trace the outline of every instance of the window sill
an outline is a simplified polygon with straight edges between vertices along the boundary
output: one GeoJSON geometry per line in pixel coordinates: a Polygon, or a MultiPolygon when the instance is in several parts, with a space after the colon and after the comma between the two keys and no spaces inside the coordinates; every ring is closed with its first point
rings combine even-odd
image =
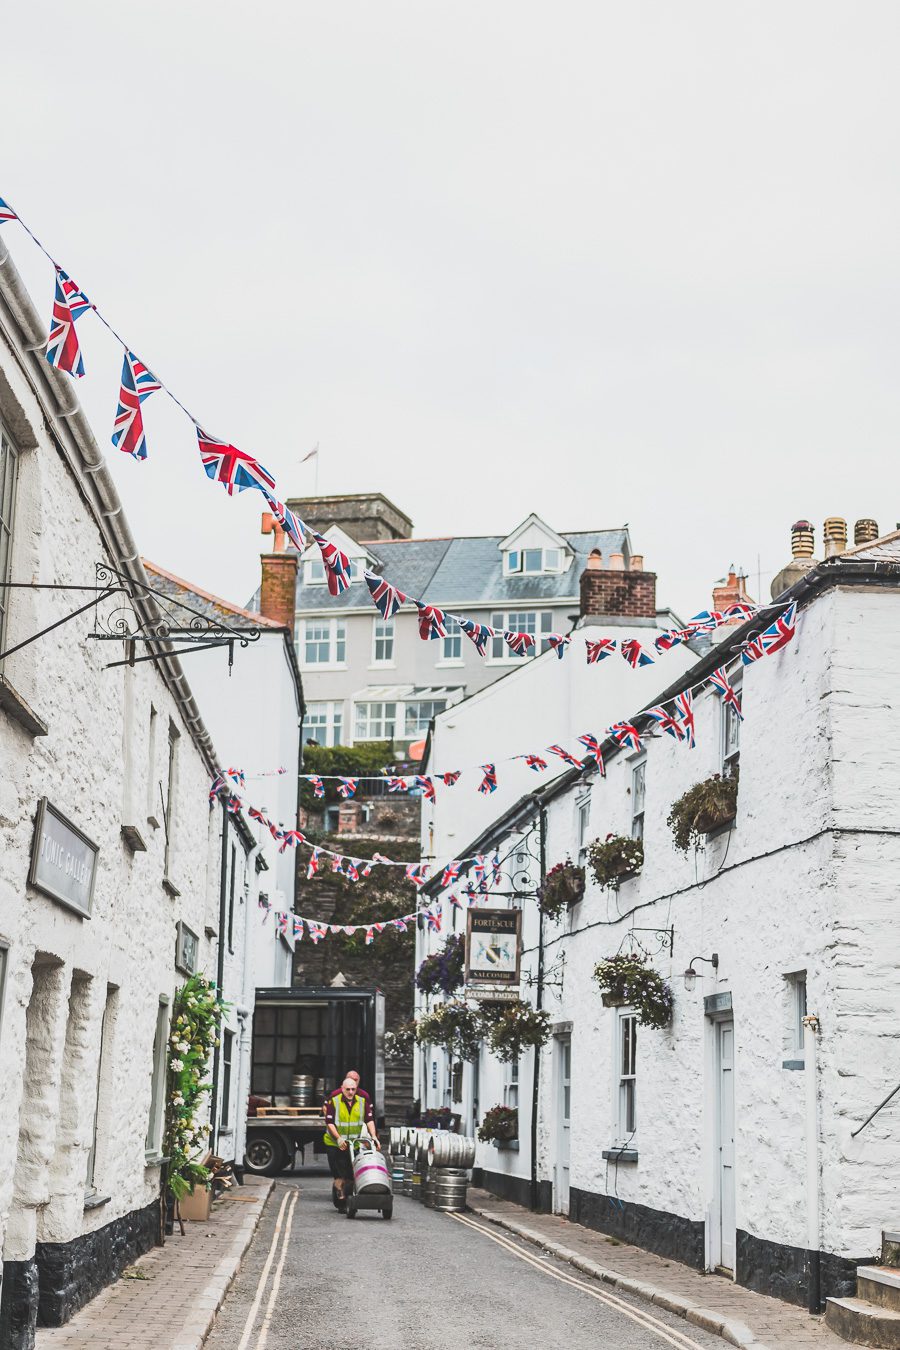
{"type": "Polygon", "coordinates": [[[221,1127],[218,1132],[220,1138],[224,1136],[230,1137],[234,1135],[234,1127],[221,1127]]]}
{"type": "Polygon", "coordinates": [[[315,673],[320,672],[324,673],[345,671],[349,669],[346,662],[342,663],[305,663],[301,662],[299,665],[302,673],[315,673]]]}
{"type": "Polygon", "coordinates": [[[458,669],[466,667],[463,659],[454,659],[452,660],[440,660],[435,663],[435,668],[444,668],[449,669],[453,668],[458,669]]]}
{"type": "Polygon", "coordinates": [[[601,1155],[603,1159],[619,1163],[638,1163],[638,1150],[628,1147],[618,1148],[603,1150],[601,1155]]]}
{"type": "Polygon", "coordinates": [[[181,892],[167,876],[163,876],[161,883],[162,887],[171,898],[176,898],[180,896],[181,892]]]}
{"type": "Polygon", "coordinates": [[[138,852],[147,851],[147,846],[137,826],[123,824],[120,828],[120,834],[125,845],[129,850],[133,854],[138,852]]]}
{"type": "Polygon", "coordinates": [[[145,1153],[145,1161],[144,1165],[145,1169],[160,1167],[169,1161],[169,1156],[158,1153],[145,1153]]]}
{"type": "Polygon", "coordinates": [[[371,671],[384,671],[397,669],[396,662],[392,661],[387,662],[374,662],[369,664],[367,669],[371,671]]]}
{"type": "Polygon", "coordinates": [[[786,1070],[801,1071],[805,1070],[805,1058],[794,1058],[792,1059],[786,1059],[782,1061],[782,1069],[786,1070]]]}
{"type": "Polygon", "coordinates": [[[85,1195],[83,1207],[85,1211],[90,1211],[102,1207],[110,1201],[111,1196],[99,1194],[95,1192],[90,1194],[85,1195]]]}
{"type": "Polygon", "coordinates": [[[14,689],[5,676],[0,673],[0,708],[16,721],[33,737],[48,735],[49,728],[27,703],[14,689]]]}
{"type": "Polygon", "coordinates": [[[156,817],[152,815],[148,815],[147,819],[147,823],[155,830],[160,829],[160,821],[156,817]]]}

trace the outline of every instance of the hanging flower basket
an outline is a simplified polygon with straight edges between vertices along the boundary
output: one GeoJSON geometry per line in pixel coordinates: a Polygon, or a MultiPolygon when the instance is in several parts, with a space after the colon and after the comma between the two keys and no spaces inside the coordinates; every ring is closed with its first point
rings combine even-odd
{"type": "Polygon", "coordinates": [[[393,1063],[409,1061],[416,1041],[416,1023],[411,1020],[402,1024],[393,1031],[386,1031],[384,1039],[384,1051],[385,1059],[393,1063]]]}
{"type": "Polygon", "coordinates": [[[583,897],[585,886],[584,869],[567,860],[555,865],[547,874],[537,893],[540,911],[548,918],[557,919],[568,909],[583,897]]]}
{"type": "Polygon", "coordinates": [[[211,1085],[205,1076],[214,1047],[219,1044],[218,1031],[226,1006],[217,996],[215,988],[202,972],[191,976],[175,994],[169,1038],[164,1150],[168,1158],[167,1186],[175,1200],[181,1200],[194,1186],[209,1187],[212,1172],[198,1159],[208,1153],[207,1138],[211,1127],[200,1120],[211,1085]]]}
{"type": "Polygon", "coordinates": [[[518,1113],[516,1108],[509,1107],[502,1105],[496,1105],[486,1112],[478,1131],[478,1138],[483,1142],[503,1142],[516,1139],[518,1135],[518,1113]]]}
{"type": "Polygon", "coordinates": [[[696,784],[672,805],[666,822],[672,830],[675,848],[686,854],[691,846],[696,846],[712,831],[733,821],[736,815],[738,780],[732,777],[725,778],[717,774],[708,779],[696,784]]]}
{"type": "Polygon", "coordinates": [[[607,887],[614,886],[617,882],[638,872],[644,863],[644,852],[642,840],[610,833],[606,837],[604,841],[596,840],[589,847],[588,855],[594,879],[602,886],[607,887]]]}
{"type": "Polygon", "coordinates": [[[416,1040],[420,1045],[427,1044],[442,1046],[452,1059],[474,1061],[479,1053],[484,1034],[483,1015],[460,999],[439,1004],[430,1012],[418,1018],[416,1022],[416,1040]]]}
{"type": "Polygon", "coordinates": [[[648,965],[645,957],[635,954],[621,953],[597,963],[593,976],[600,988],[604,1006],[628,1006],[634,1008],[640,1025],[659,1029],[667,1026],[671,1022],[673,999],[671,987],[655,969],[648,965]]]}
{"type": "Polygon", "coordinates": [[[543,1046],[550,1037],[550,1019],[547,1011],[534,1009],[530,1004],[521,1000],[499,1005],[497,1010],[492,1012],[485,1024],[489,1049],[502,1061],[511,1062],[519,1058],[525,1049],[543,1046]]]}
{"type": "Polygon", "coordinates": [[[462,934],[449,936],[441,950],[425,958],[420,965],[416,977],[416,985],[421,992],[427,995],[442,993],[449,996],[456,992],[462,985],[464,977],[464,967],[465,945],[462,934]]]}

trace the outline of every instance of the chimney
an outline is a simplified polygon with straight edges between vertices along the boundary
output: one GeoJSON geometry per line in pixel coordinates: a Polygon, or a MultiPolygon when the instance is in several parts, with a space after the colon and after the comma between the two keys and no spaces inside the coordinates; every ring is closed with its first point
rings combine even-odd
{"type": "Polygon", "coordinates": [[[854,544],[858,546],[875,541],[879,536],[878,526],[875,520],[869,518],[865,518],[856,521],[854,528],[854,544]]]}
{"type": "Polygon", "coordinates": [[[287,504],[308,525],[323,534],[335,524],[356,541],[389,540],[412,537],[413,521],[380,492],[328,495],[287,499],[287,504]]]}
{"type": "Polygon", "coordinates": [[[823,530],[824,552],[826,559],[833,557],[845,551],[847,547],[848,534],[846,521],[839,517],[828,517],[824,523],[823,530]]]}
{"type": "Polygon", "coordinates": [[[771,598],[776,599],[787,590],[798,580],[817,566],[817,560],[813,557],[814,541],[814,528],[811,522],[799,519],[791,528],[791,539],[792,559],[773,579],[770,590],[771,598]]]}
{"type": "MultiPolygon", "coordinates": [[[[755,603],[746,591],[746,574],[736,571],[733,564],[729,568],[727,578],[719,582],[714,586],[712,596],[712,609],[721,613],[731,605],[740,602],[751,604],[755,603]]],[[[726,627],[742,622],[740,617],[728,620],[726,627]]]]}
{"type": "Polygon", "coordinates": [[[580,579],[580,615],[583,619],[604,617],[656,618],[656,574],[643,570],[643,557],[633,554],[630,567],[626,570],[623,553],[611,553],[605,568],[601,551],[594,549],[590,555],[580,579]]]}
{"type": "Polygon", "coordinates": [[[273,551],[261,554],[261,577],[259,611],[263,616],[276,622],[287,628],[293,636],[295,626],[296,594],[299,555],[293,548],[285,549],[285,532],[267,511],[262,518],[262,534],[274,534],[273,551]]]}

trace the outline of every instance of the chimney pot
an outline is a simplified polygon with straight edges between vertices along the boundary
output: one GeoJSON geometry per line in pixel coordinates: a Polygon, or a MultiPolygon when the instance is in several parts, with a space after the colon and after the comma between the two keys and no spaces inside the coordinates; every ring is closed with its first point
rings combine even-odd
{"type": "Polygon", "coordinates": [[[879,536],[879,532],[877,522],[870,518],[864,518],[856,521],[854,528],[854,542],[856,546],[875,541],[879,536]]]}
{"type": "Polygon", "coordinates": [[[634,571],[644,571],[644,559],[643,555],[632,554],[630,562],[630,568],[634,571]]]}
{"type": "Polygon", "coordinates": [[[796,558],[809,558],[813,557],[814,541],[814,528],[811,522],[804,520],[799,520],[791,528],[791,536],[792,556],[796,558]]]}
{"type": "Polygon", "coordinates": [[[612,552],[609,557],[609,568],[612,570],[621,571],[625,570],[624,565],[624,554],[620,552],[612,552]]]}
{"type": "Polygon", "coordinates": [[[602,570],[602,552],[598,549],[593,549],[589,555],[586,565],[586,570],[602,570]]]}
{"type": "Polygon", "coordinates": [[[823,527],[824,552],[826,559],[846,551],[848,534],[846,521],[839,517],[830,517],[825,520],[823,527]]]}

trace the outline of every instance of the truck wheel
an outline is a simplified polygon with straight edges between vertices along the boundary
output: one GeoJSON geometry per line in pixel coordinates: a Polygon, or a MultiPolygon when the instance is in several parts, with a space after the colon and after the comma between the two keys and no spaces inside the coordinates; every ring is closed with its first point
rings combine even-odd
{"type": "Polygon", "coordinates": [[[253,1173],[270,1176],[277,1175],[288,1162],[287,1151],[280,1136],[273,1132],[259,1132],[251,1135],[246,1148],[245,1159],[247,1170],[253,1173]]]}

